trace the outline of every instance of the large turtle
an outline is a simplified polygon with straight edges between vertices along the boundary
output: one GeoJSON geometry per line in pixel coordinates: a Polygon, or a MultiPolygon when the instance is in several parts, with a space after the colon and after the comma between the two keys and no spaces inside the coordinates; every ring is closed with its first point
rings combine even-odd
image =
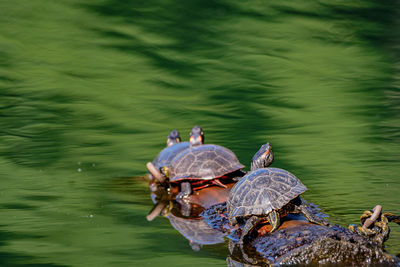
{"type": "Polygon", "coordinates": [[[169,171],[169,179],[171,184],[180,185],[180,192],[177,196],[178,199],[187,197],[192,193],[192,189],[199,189],[213,184],[225,187],[220,181],[225,178],[232,178],[245,175],[240,170],[245,167],[239,161],[234,153],[230,150],[222,146],[211,144],[206,145],[192,146],[178,155],[171,161],[169,171]]]}
{"type": "Polygon", "coordinates": [[[246,221],[245,225],[242,230],[242,234],[239,241],[242,245],[244,237],[259,223],[266,220],[271,224],[272,228],[271,232],[275,231],[280,225],[280,218],[290,213],[302,213],[310,222],[327,225],[327,222],[314,216],[307,206],[303,203],[299,195],[305,192],[307,189],[301,182],[301,181],[288,171],[277,168],[266,168],[273,162],[273,156],[271,147],[268,142],[262,146],[258,152],[254,155],[251,166],[251,172],[247,173],[231,190],[227,203],[228,216],[231,225],[233,226],[239,223],[239,221],[246,221]]]}

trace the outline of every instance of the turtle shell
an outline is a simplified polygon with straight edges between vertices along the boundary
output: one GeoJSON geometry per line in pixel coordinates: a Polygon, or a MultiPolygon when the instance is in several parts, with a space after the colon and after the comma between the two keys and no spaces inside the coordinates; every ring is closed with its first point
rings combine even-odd
{"type": "Polygon", "coordinates": [[[154,160],[153,163],[156,168],[159,169],[164,166],[169,166],[169,165],[173,158],[181,152],[190,147],[190,143],[188,142],[181,142],[165,148],[162,150],[154,160]]]}
{"type": "Polygon", "coordinates": [[[273,210],[279,210],[295,198],[306,191],[307,189],[296,176],[285,170],[277,168],[262,168],[251,172],[244,176],[232,189],[227,202],[227,206],[229,218],[238,217],[243,217],[251,215],[265,215],[269,213],[273,210]]]}
{"type": "Polygon", "coordinates": [[[169,170],[170,176],[170,181],[176,182],[180,180],[189,179],[193,179],[210,180],[241,169],[245,167],[239,161],[234,153],[230,150],[221,146],[209,144],[205,145],[194,146],[182,152],[174,158],[171,162],[169,170]]]}

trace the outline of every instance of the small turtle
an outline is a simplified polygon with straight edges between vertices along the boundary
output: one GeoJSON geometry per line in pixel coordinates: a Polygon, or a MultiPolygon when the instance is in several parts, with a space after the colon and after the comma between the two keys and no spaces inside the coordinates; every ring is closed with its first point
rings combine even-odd
{"type": "Polygon", "coordinates": [[[180,192],[176,198],[184,198],[190,195],[193,188],[198,189],[214,184],[224,187],[227,187],[220,182],[221,179],[230,177],[233,178],[230,174],[234,176],[242,176],[245,174],[239,170],[245,167],[239,161],[234,153],[230,150],[221,146],[211,144],[201,145],[192,146],[175,157],[171,162],[169,170],[169,179],[171,184],[180,185],[180,192]]]}
{"type": "Polygon", "coordinates": [[[153,161],[153,164],[158,170],[163,171],[164,166],[169,166],[170,163],[174,157],[184,150],[190,147],[190,143],[188,142],[181,142],[181,138],[178,131],[174,130],[169,134],[167,141],[167,147],[162,150],[153,161]]]}
{"type": "MultiPolygon", "coordinates": [[[[169,178],[169,166],[171,162],[177,155],[191,146],[202,145],[204,140],[204,135],[201,127],[197,126],[194,126],[191,131],[189,139],[189,142],[181,142],[183,143],[178,142],[160,152],[159,156],[154,160],[158,162],[155,164],[158,169],[162,171],[163,175],[167,178],[169,178]]],[[[178,132],[177,138],[175,134],[171,136],[174,131],[173,130],[167,140],[174,140],[173,138],[176,137],[175,139],[180,141],[180,137],[178,132]]]]}
{"type": "Polygon", "coordinates": [[[190,142],[181,142],[181,138],[179,132],[176,130],[171,131],[167,139],[167,147],[162,150],[153,161],[146,164],[146,166],[151,174],[155,178],[160,182],[163,183],[166,177],[168,179],[168,167],[173,158],[181,152],[188,148],[192,145],[197,145],[202,144],[202,140],[204,140],[204,136],[202,130],[199,126],[195,126],[192,130],[190,136],[190,142]]]}
{"type": "Polygon", "coordinates": [[[272,163],[273,159],[272,149],[269,143],[262,145],[258,152],[254,155],[251,166],[251,172],[247,173],[231,190],[227,203],[228,216],[231,225],[233,226],[237,224],[241,221],[247,220],[242,232],[239,243],[243,244],[244,237],[259,223],[266,220],[271,224],[272,228],[271,232],[275,231],[280,225],[280,218],[290,213],[302,213],[310,222],[327,225],[327,222],[315,217],[305,204],[304,204],[299,196],[308,189],[303,185],[299,179],[289,172],[285,170],[277,168],[266,168],[272,163]]]}

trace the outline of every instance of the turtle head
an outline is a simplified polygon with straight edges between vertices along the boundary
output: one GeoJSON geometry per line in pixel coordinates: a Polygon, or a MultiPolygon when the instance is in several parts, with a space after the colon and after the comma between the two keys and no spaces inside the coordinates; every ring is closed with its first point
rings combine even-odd
{"type": "Polygon", "coordinates": [[[199,145],[203,144],[204,142],[204,135],[201,127],[197,126],[194,126],[190,134],[190,143],[192,146],[199,145]]]}
{"type": "Polygon", "coordinates": [[[251,165],[251,169],[252,171],[260,168],[265,168],[272,164],[272,163],[274,159],[272,148],[270,144],[268,143],[265,144],[261,146],[261,147],[253,157],[251,165]]]}
{"type": "Polygon", "coordinates": [[[181,142],[181,138],[179,132],[177,130],[173,130],[173,132],[172,130],[168,136],[167,141],[167,147],[168,147],[181,142]]]}

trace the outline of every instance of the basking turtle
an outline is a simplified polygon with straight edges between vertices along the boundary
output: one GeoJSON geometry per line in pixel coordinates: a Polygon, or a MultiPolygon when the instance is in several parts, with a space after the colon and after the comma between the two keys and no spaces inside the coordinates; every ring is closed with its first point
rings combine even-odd
{"type": "Polygon", "coordinates": [[[169,166],[172,160],[181,152],[190,147],[195,146],[202,145],[204,140],[204,135],[201,127],[197,126],[194,126],[191,131],[189,139],[191,141],[177,144],[170,148],[171,151],[167,153],[169,154],[164,158],[166,159],[162,158],[162,162],[161,163],[160,161],[159,168],[163,173],[165,177],[169,178],[169,166]]]}
{"type": "Polygon", "coordinates": [[[181,142],[181,138],[177,130],[173,130],[168,136],[167,141],[167,147],[162,150],[152,162],[147,162],[146,166],[151,175],[161,183],[165,182],[165,176],[160,172],[164,166],[168,166],[171,160],[178,154],[182,151],[190,147],[189,142],[181,142]]]}
{"type": "Polygon", "coordinates": [[[205,145],[192,146],[178,155],[171,161],[169,171],[169,178],[171,185],[180,185],[180,192],[176,198],[184,198],[190,195],[193,189],[199,189],[213,184],[225,187],[220,180],[227,178],[232,178],[245,175],[240,170],[245,167],[239,161],[234,153],[230,150],[221,146],[210,144],[205,145]]]}
{"type": "Polygon", "coordinates": [[[167,141],[167,147],[162,150],[153,161],[153,165],[159,170],[162,171],[164,166],[168,166],[173,158],[181,152],[186,149],[190,147],[190,143],[188,142],[180,142],[181,140],[180,136],[178,131],[174,130],[169,134],[167,141]]]}
{"type": "Polygon", "coordinates": [[[191,132],[190,137],[190,142],[181,142],[181,138],[177,130],[172,130],[167,139],[167,147],[163,149],[153,161],[146,164],[146,166],[153,177],[155,177],[159,182],[163,183],[166,177],[168,179],[168,167],[173,158],[181,152],[188,148],[192,145],[198,145],[203,143],[204,137],[202,130],[199,126],[194,126],[191,132]]]}
{"type": "Polygon", "coordinates": [[[231,226],[235,225],[242,221],[246,220],[246,224],[242,230],[242,234],[239,241],[241,245],[244,238],[253,228],[257,224],[266,220],[271,224],[272,228],[271,232],[275,231],[280,225],[280,218],[290,213],[301,213],[311,222],[321,224],[327,224],[326,222],[314,216],[303,202],[299,196],[308,189],[301,183],[301,181],[288,171],[277,168],[267,168],[273,161],[272,149],[269,142],[261,147],[259,151],[254,155],[251,166],[251,172],[247,173],[231,190],[227,203],[228,216],[231,226]]]}

